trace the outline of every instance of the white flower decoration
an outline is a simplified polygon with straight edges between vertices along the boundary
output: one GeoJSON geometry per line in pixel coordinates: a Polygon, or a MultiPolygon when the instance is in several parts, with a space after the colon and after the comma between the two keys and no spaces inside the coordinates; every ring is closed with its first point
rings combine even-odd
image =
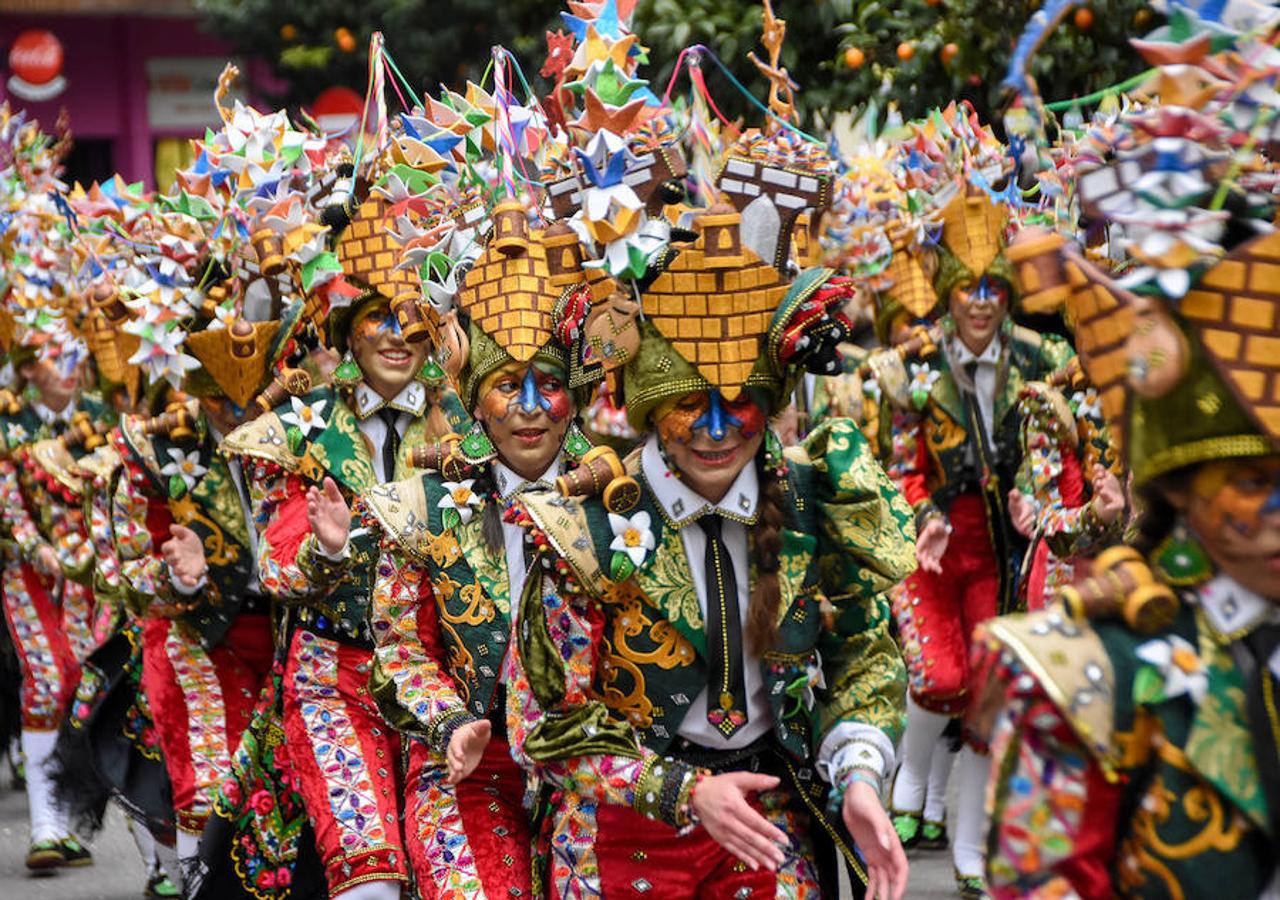
{"type": "Polygon", "coordinates": [[[462,523],[466,524],[470,521],[474,511],[482,505],[482,500],[473,490],[475,479],[469,479],[459,482],[453,482],[447,481],[442,484],[447,493],[438,502],[437,507],[443,509],[452,509],[457,512],[462,523]]]}
{"type": "Polygon", "coordinates": [[[940,372],[932,369],[927,363],[911,363],[910,368],[911,379],[909,388],[912,393],[919,391],[927,394],[941,376],[940,372]]]}
{"type": "Polygon", "coordinates": [[[1099,395],[1095,388],[1091,387],[1082,391],[1076,392],[1071,399],[1076,409],[1077,416],[1098,420],[1102,419],[1102,412],[1099,395]]]}
{"type": "Polygon", "coordinates": [[[169,448],[168,452],[172,461],[168,463],[161,469],[161,473],[167,476],[176,476],[181,477],[188,490],[192,489],[197,479],[206,473],[207,468],[200,463],[198,450],[186,453],[177,448],[169,448]]]}
{"type": "Polygon", "coordinates": [[[621,515],[609,513],[609,522],[615,538],[610,545],[611,550],[625,553],[637,568],[643,561],[647,553],[655,548],[656,542],[651,527],[651,519],[648,511],[640,511],[629,518],[621,515]]]}
{"type": "Polygon", "coordinates": [[[1165,680],[1164,693],[1167,698],[1190,695],[1197,704],[1202,700],[1208,688],[1208,674],[1195,648],[1187,640],[1171,634],[1167,639],[1157,639],[1146,642],[1137,648],[1136,654],[1139,659],[1157,668],[1165,680]]]}
{"type": "Polygon", "coordinates": [[[280,416],[281,421],[288,425],[293,425],[299,428],[304,437],[309,437],[313,431],[317,432],[322,431],[328,426],[323,415],[328,400],[319,399],[310,404],[304,403],[302,399],[296,396],[290,398],[292,410],[280,416]]]}

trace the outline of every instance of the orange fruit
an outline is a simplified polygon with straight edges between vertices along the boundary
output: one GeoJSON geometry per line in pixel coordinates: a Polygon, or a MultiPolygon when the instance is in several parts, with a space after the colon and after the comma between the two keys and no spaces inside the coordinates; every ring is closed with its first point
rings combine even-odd
{"type": "Polygon", "coordinates": [[[335,30],[334,34],[337,45],[342,51],[348,53],[353,52],[356,48],[356,41],[354,36],[348,28],[344,27],[340,27],[335,30]]]}
{"type": "Polygon", "coordinates": [[[1090,29],[1094,21],[1094,13],[1086,6],[1076,10],[1073,16],[1074,25],[1081,30],[1086,30],[1090,29]]]}
{"type": "Polygon", "coordinates": [[[292,24],[285,24],[280,27],[279,32],[280,36],[283,40],[292,42],[297,38],[298,30],[296,26],[292,24]]]}
{"type": "Polygon", "coordinates": [[[904,41],[898,45],[896,51],[898,58],[902,61],[908,61],[914,56],[915,50],[913,43],[904,41]]]}
{"type": "Polygon", "coordinates": [[[844,52],[843,57],[843,61],[846,68],[853,69],[861,67],[865,61],[865,53],[859,47],[849,47],[844,52]]]}
{"type": "Polygon", "coordinates": [[[949,66],[954,58],[959,53],[959,48],[956,43],[952,42],[946,44],[940,51],[940,58],[944,66],[949,66]]]}

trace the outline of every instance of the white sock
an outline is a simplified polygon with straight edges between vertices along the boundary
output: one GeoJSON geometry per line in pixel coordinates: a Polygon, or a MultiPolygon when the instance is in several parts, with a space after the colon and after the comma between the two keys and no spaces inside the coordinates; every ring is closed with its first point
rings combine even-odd
{"type": "Polygon", "coordinates": [[[375,900],[399,900],[401,893],[401,887],[399,881],[381,880],[362,883],[333,896],[330,900],[375,900]]]}
{"type": "Polygon", "coordinates": [[[57,734],[53,731],[33,731],[24,729],[21,733],[21,743],[26,765],[26,788],[28,796],[32,843],[48,840],[58,840],[67,836],[63,815],[54,802],[52,784],[45,767],[56,743],[57,734]]]}
{"type": "Polygon", "coordinates": [[[979,754],[968,745],[960,751],[956,766],[959,780],[954,818],[955,831],[952,843],[954,864],[957,872],[964,876],[985,876],[985,847],[986,829],[985,796],[990,767],[990,757],[979,754]]]}
{"type": "Polygon", "coordinates": [[[947,716],[926,710],[918,706],[908,697],[907,705],[908,719],[901,750],[901,764],[894,781],[890,806],[895,812],[919,814],[923,810],[933,751],[940,740],[949,720],[947,716]]]}
{"type": "Polygon", "coordinates": [[[149,876],[155,869],[157,865],[156,856],[156,842],[150,832],[136,823],[133,819],[126,816],[126,824],[147,870],[149,876]]]}
{"type": "Polygon", "coordinates": [[[932,754],[923,817],[927,822],[946,823],[946,795],[953,764],[957,755],[950,750],[949,742],[941,739],[935,746],[932,754]]]}
{"type": "Polygon", "coordinates": [[[155,861],[175,886],[181,888],[182,884],[181,872],[178,863],[178,856],[175,848],[166,846],[158,842],[154,842],[154,849],[155,861]]]}
{"type": "Polygon", "coordinates": [[[179,829],[176,834],[176,855],[179,863],[182,864],[199,855],[199,844],[201,835],[187,832],[179,829]]]}

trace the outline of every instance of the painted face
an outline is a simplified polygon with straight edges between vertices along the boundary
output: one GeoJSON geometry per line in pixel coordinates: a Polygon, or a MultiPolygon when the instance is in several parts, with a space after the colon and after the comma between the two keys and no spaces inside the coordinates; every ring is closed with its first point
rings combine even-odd
{"type": "Polygon", "coordinates": [[[982,353],[998,331],[1007,313],[1009,297],[1009,286],[1002,280],[982,276],[976,280],[953,289],[949,301],[949,309],[956,326],[957,334],[964,345],[974,354],[982,353]]]}
{"type": "Polygon", "coordinates": [[[236,428],[253,418],[254,407],[244,408],[238,406],[227,397],[204,397],[199,400],[200,406],[214,426],[223,435],[228,434],[236,428]]]}
{"type": "Polygon", "coordinates": [[[1280,455],[1255,459],[1230,460],[1205,464],[1198,469],[1193,477],[1186,507],[1187,523],[1200,540],[1209,556],[1220,570],[1245,587],[1270,600],[1280,602],[1280,455]]]}
{"type": "Polygon", "coordinates": [[[521,364],[513,361],[487,376],[480,386],[476,417],[484,426],[502,461],[524,479],[532,481],[542,476],[558,454],[575,411],[573,400],[568,390],[566,373],[562,368],[543,361],[521,364]]]}
{"type": "Polygon", "coordinates": [[[427,341],[411,344],[405,341],[388,301],[380,299],[368,304],[356,314],[351,327],[348,342],[367,384],[384,399],[391,400],[406,387],[422,366],[428,351],[427,341]]]}
{"type": "Polygon", "coordinates": [[[753,460],[764,438],[767,417],[762,407],[746,392],[732,402],[725,401],[718,389],[688,394],[661,404],[654,415],[656,429],[666,457],[693,491],[711,502],[719,502],[743,468],[753,460]]]}
{"type": "Polygon", "coordinates": [[[35,388],[43,405],[52,410],[59,411],[63,409],[72,401],[83,376],[84,369],[83,364],[78,365],[68,374],[64,374],[54,362],[46,359],[41,359],[23,366],[21,373],[35,388]]]}

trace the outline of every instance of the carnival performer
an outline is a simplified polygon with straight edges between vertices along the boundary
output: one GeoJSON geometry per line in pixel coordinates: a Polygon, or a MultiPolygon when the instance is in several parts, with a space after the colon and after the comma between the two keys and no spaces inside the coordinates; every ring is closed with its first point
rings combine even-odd
{"type": "MultiPolygon", "coordinates": [[[[910,514],[851,421],[829,419],[787,458],[765,423],[804,368],[827,375],[840,368],[835,348],[849,326],[838,313],[853,292],[827,270],[806,270],[791,287],[744,242],[741,215],[720,203],[696,218],[697,236],[651,281],[642,301],[647,311],[622,375],[631,426],[652,433],[601,497],[580,503],[553,494],[530,492],[519,499],[540,563],[524,586],[510,688],[512,749],[552,791],[550,884],[552,896],[817,896],[834,890],[836,866],[843,857],[872,896],[902,896],[907,866],[879,796],[901,726],[903,674],[882,592],[912,569],[910,514]]],[[[790,245],[785,227],[771,237],[784,266],[790,245]]],[[[769,149],[771,139],[755,136],[757,151],[769,149]]]]}
{"type": "Polygon", "coordinates": [[[1093,264],[1062,235],[1025,233],[1010,249],[1024,283],[1034,281],[1044,302],[1066,303],[1084,370],[1096,387],[1108,425],[1122,448],[1140,510],[1134,538],[1098,554],[1091,577],[1059,592],[1060,602],[1039,613],[989,622],[975,638],[974,665],[986,687],[971,709],[974,730],[992,745],[988,882],[995,897],[1273,897],[1279,890],[1276,835],[1280,833],[1280,765],[1277,761],[1277,550],[1280,546],[1280,439],[1275,412],[1277,357],[1262,350],[1274,339],[1275,286],[1264,274],[1280,243],[1274,227],[1273,165],[1253,148],[1257,120],[1240,116],[1238,104],[1273,76],[1251,66],[1274,39],[1274,14],[1260,27],[1192,18],[1164,44],[1134,43],[1158,69],[1142,90],[1149,100],[1100,131],[1078,183],[1080,206],[1135,263],[1120,280],[1093,264]],[[1219,71],[1220,88],[1189,97],[1184,86],[1219,71]],[[1125,146],[1123,160],[1096,151],[1112,143],[1125,146]],[[1153,233],[1145,224],[1163,215],[1170,226],[1153,233]],[[1222,56],[1205,55],[1209,34],[1222,56]]]}
{"type": "Polygon", "coordinates": [[[81,662],[94,648],[92,593],[84,583],[64,577],[64,568],[81,576],[93,559],[78,507],[67,502],[53,475],[33,460],[30,451],[40,443],[67,433],[73,421],[92,432],[89,422],[103,420],[103,410],[94,397],[84,395],[79,388],[86,354],[84,345],[65,330],[65,322],[54,320],[47,331],[27,330],[25,351],[19,351],[19,374],[33,390],[33,399],[7,411],[4,437],[10,452],[0,467],[0,517],[11,540],[11,563],[5,568],[5,614],[23,666],[23,745],[32,831],[27,867],[35,871],[93,862],[89,851],[71,834],[65,808],[56,803],[46,765],[56,745],[57,732],[78,683],[81,662]]]}
{"type": "Polygon", "coordinates": [[[201,364],[183,379],[184,392],[197,398],[170,411],[168,420],[126,419],[116,445],[124,467],[116,486],[112,514],[123,580],[145,618],[143,688],[156,723],[173,792],[180,868],[189,869],[211,810],[211,793],[228,774],[232,756],[272,663],[273,645],[269,601],[257,583],[255,554],[257,535],[250,517],[247,488],[239,459],[223,459],[216,451],[223,437],[243,422],[290,342],[302,305],[297,303],[278,319],[251,323],[234,310],[231,324],[208,331],[208,320],[192,323],[185,346],[201,364]]]}
{"type": "MultiPolygon", "coordinates": [[[[964,712],[971,691],[966,647],[976,624],[1011,608],[1016,599],[1015,578],[1023,549],[1021,538],[1010,524],[1006,498],[1019,465],[1017,398],[1024,383],[1046,377],[1064,365],[1073,352],[1064,340],[1014,325],[1009,314],[1017,289],[1002,250],[1009,209],[966,176],[978,162],[999,165],[1003,149],[963,108],[950,108],[942,118],[968,163],[956,162],[937,188],[941,226],[931,281],[939,302],[947,305],[933,358],[905,361],[911,376],[908,390],[919,415],[909,469],[902,476],[903,493],[916,512],[918,571],[904,582],[903,597],[911,619],[898,618],[911,680],[908,726],[894,790],[894,810],[918,813],[935,749],[951,716],[964,712]]],[[[963,748],[955,767],[959,782],[952,847],[957,887],[963,897],[982,895],[982,795],[987,762],[973,747],[963,748]]]]}
{"type": "MultiPolygon", "coordinates": [[[[1106,463],[1115,459],[1104,428],[1096,391],[1082,384],[1069,400],[1054,383],[1031,382],[1024,386],[1020,399],[1022,461],[1008,498],[1012,526],[1030,541],[1018,583],[1024,609],[1039,610],[1073,579],[1078,563],[1094,549],[1120,537],[1124,523],[1125,495],[1119,480],[1106,463]]],[[[1053,373],[1063,379],[1071,377],[1066,373],[1053,373]]]]}
{"type": "Polygon", "coordinates": [[[409,341],[387,295],[418,287],[410,273],[378,264],[380,254],[393,253],[386,231],[393,223],[390,205],[377,188],[360,204],[336,244],[344,280],[358,292],[348,305],[331,308],[326,319],[330,344],[344,355],[333,376],[334,383],[293,399],[229,435],[222,451],[245,459],[259,532],[259,577],[265,590],[278,600],[298,607],[284,679],[284,727],[291,765],[313,824],[331,895],[354,898],[397,897],[409,876],[401,823],[400,739],[379,713],[367,688],[374,647],[367,616],[377,554],[376,542],[351,511],[350,502],[363,490],[408,476],[412,469],[407,449],[444,436],[427,432],[427,391],[421,379],[436,374],[425,341],[409,341]]]}
{"type": "MultiPolygon", "coordinates": [[[[466,356],[446,359],[446,368],[458,373],[460,396],[476,423],[466,435],[440,446],[434,472],[370,490],[365,496],[367,524],[383,537],[371,613],[376,646],[372,689],[389,721],[405,732],[423,736],[409,744],[406,819],[408,847],[419,892],[426,898],[531,896],[530,813],[525,807],[526,778],[512,760],[506,737],[505,657],[528,566],[523,528],[503,519],[504,508],[519,491],[549,488],[592,449],[576,423],[577,400],[569,388],[569,351],[554,330],[553,312],[561,302],[589,303],[592,298],[578,238],[563,222],[530,232],[524,203],[507,200],[494,208],[495,236],[457,293],[456,339],[466,356]]],[[[591,277],[599,300],[613,282],[596,271],[591,277]]]]}

